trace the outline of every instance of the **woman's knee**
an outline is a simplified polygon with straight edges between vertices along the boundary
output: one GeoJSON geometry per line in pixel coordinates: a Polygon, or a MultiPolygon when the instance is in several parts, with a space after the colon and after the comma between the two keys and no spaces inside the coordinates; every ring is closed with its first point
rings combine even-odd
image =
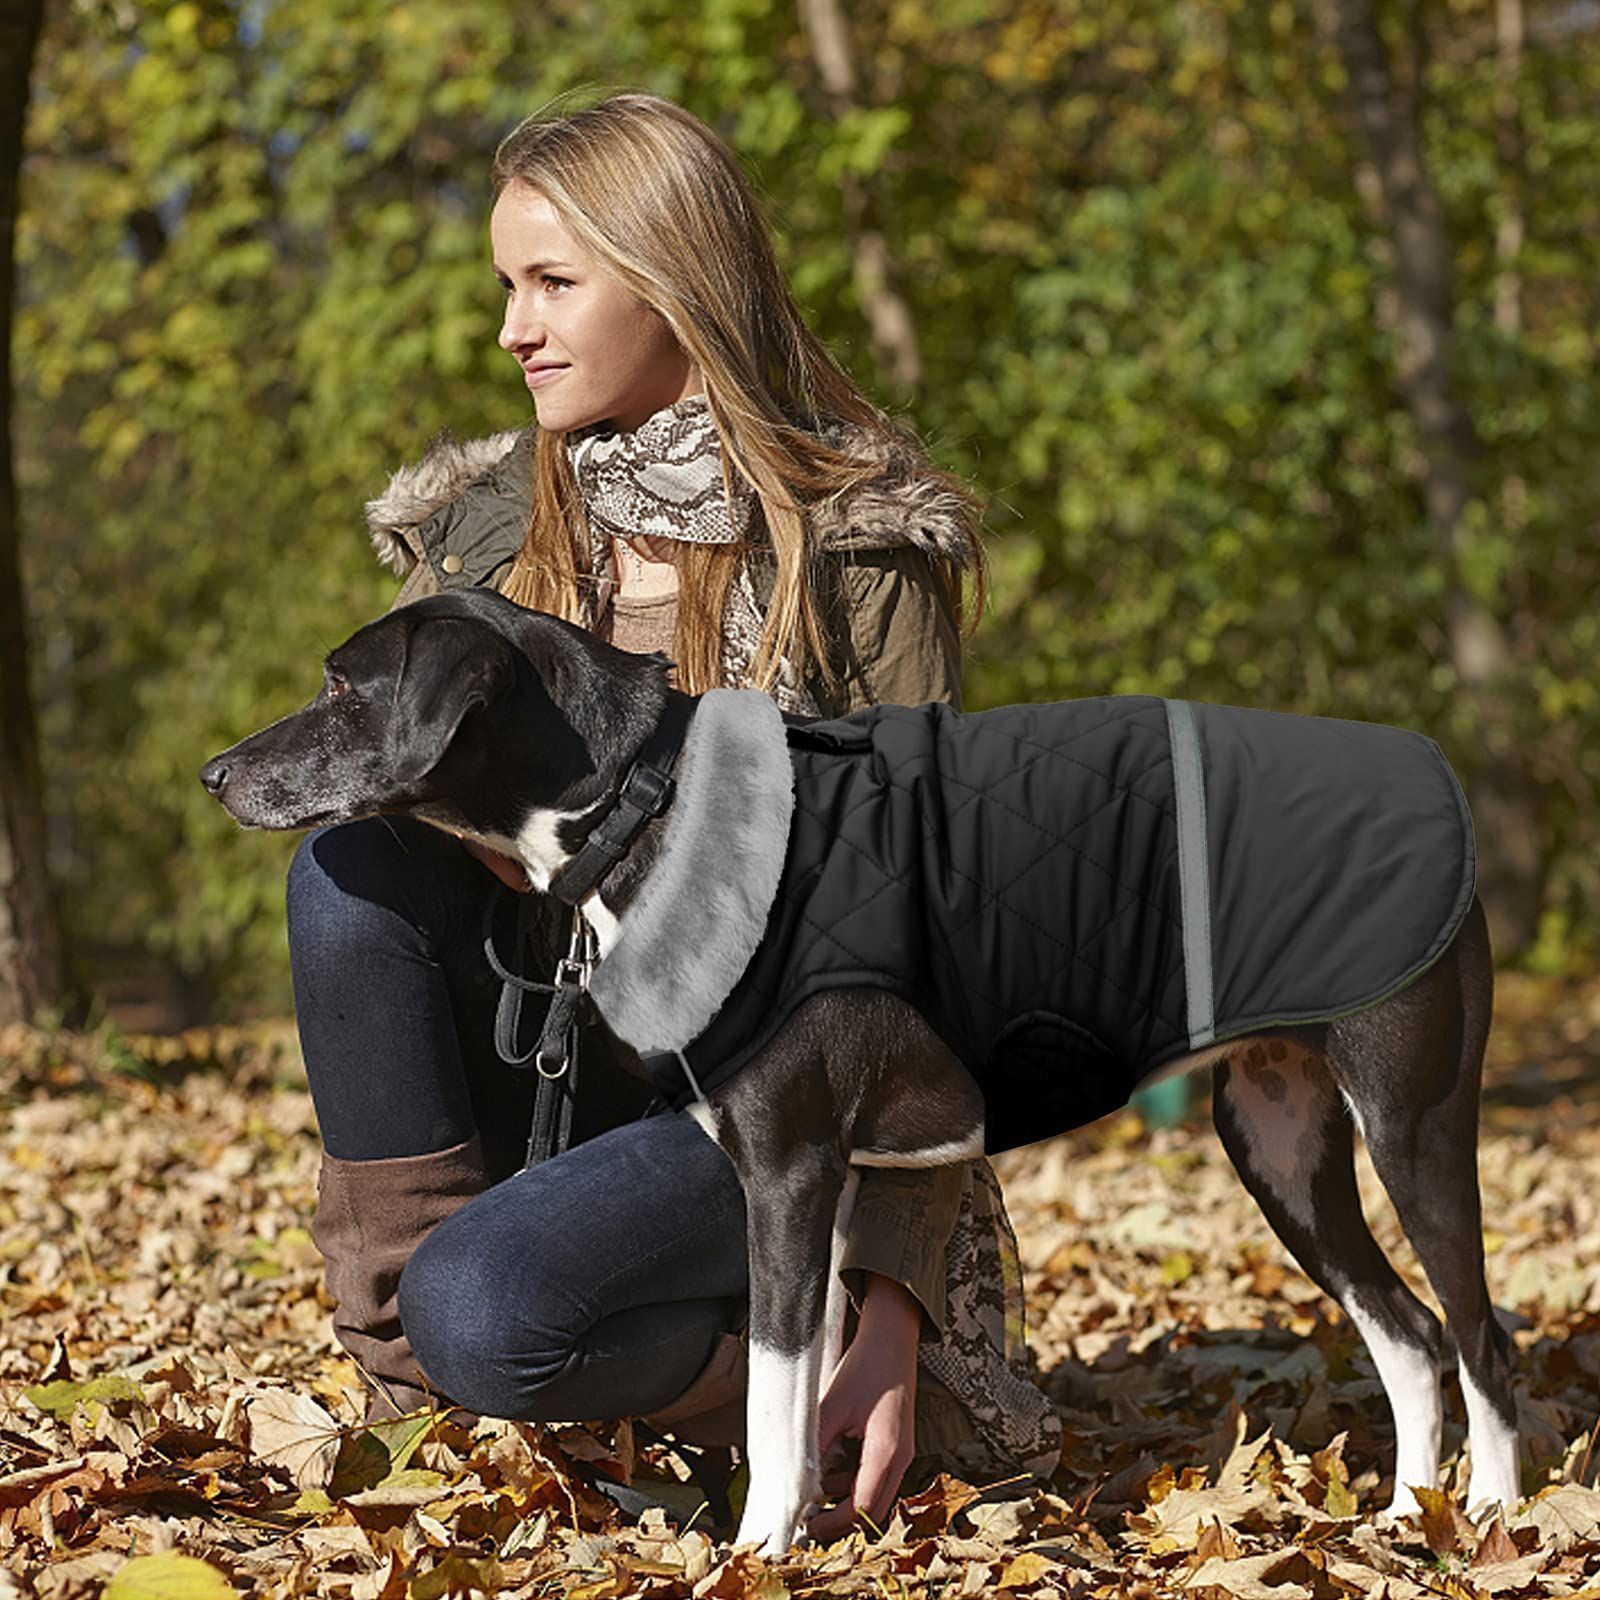
{"type": "Polygon", "coordinates": [[[564,1376],[576,1357],[583,1331],[575,1306],[547,1290],[530,1264],[509,1262],[484,1249],[472,1226],[453,1228],[454,1217],[434,1230],[415,1250],[402,1275],[397,1295],[401,1324],[423,1374],[441,1395],[484,1416],[531,1417],[538,1409],[538,1394],[564,1376]]]}

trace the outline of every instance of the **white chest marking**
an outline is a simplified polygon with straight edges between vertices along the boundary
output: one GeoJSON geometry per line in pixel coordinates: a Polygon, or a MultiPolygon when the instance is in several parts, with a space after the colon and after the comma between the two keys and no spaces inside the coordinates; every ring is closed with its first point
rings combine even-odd
{"type": "Polygon", "coordinates": [[[596,890],[585,898],[580,907],[584,916],[594,930],[598,941],[599,954],[602,959],[614,948],[620,929],[619,919],[602,901],[600,891],[596,890]]]}
{"type": "Polygon", "coordinates": [[[512,851],[523,863],[534,889],[541,892],[547,891],[553,878],[571,858],[573,854],[561,846],[558,836],[559,825],[585,816],[585,811],[567,812],[546,809],[531,811],[512,843],[512,851]]]}

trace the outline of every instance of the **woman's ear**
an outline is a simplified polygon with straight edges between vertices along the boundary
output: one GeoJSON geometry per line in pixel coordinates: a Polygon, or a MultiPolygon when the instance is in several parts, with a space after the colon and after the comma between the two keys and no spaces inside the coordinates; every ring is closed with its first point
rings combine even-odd
{"type": "Polygon", "coordinates": [[[490,704],[511,687],[515,673],[512,647],[488,626],[466,618],[446,617],[421,619],[412,629],[396,697],[392,734],[393,774],[399,784],[416,784],[438,765],[456,738],[469,711],[490,704]]]}

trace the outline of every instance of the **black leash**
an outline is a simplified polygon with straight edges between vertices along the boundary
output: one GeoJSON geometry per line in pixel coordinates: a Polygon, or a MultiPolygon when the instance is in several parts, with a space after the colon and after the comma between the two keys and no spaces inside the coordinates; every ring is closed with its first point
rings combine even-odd
{"type": "MultiPolygon", "coordinates": [[[[577,1088],[583,1005],[598,946],[594,931],[580,912],[572,911],[568,953],[557,964],[552,984],[520,978],[501,962],[495,949],[492,922],[497,896],[492,896],[484,918],[484,951],[492,971],[501,982],[494,1034],[496,1052],[506,1064],[523,1068],[531,1062],[537,1074],[532,1123],[525,1167],[535,1166],[568,1148],[577,1088]],[[523,997],[532,991],[552,996],[537,1042],[529,1050],[518,1052],[523,997]]],[[[526,936],[530,903],[525,897],[518,904],[517,936],[519,945],[526,936]]]]}

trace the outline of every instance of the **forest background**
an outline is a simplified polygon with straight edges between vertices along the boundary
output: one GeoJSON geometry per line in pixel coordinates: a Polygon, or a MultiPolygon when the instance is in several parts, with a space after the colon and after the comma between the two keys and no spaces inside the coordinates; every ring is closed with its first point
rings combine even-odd
{"type": "MultiPolygon", "coordinates": [[[[13,436],[21,517],[5,520],[0,556],[21,548],[53,898],[67,976],[11,981],[10,1007],[72,993],[168,1024],[286,1006],[281,876],[294,840],[239,832],[194,780],[205,757],[310,697],[321,653],[387,604],[394,586],[367,549],[360,504],[443,428],[468,437],[528,421],[526,389],[494,341],[500,308],[486,244],[488,158],[511,124],[559,95],[635,86],[673,97],[719,128],[759,183],[797,299],[842,363],[989,498],[990,604],[971,644],[967,704],[1143,691],[1412,726],[1437,738],[1468,783],[1501,957],[1552,972],[1591,964],[1600,938],[1600,429],[1600,6],[1593,0],[1274,0],[936,0],[801,1],[507,0],[74,0],[48,5],[32,56],[12,311],[13,436]]],[[[13,618],[6,643],[1,948],[30,948],[25,810],[30,787],[13,618]]]]}

